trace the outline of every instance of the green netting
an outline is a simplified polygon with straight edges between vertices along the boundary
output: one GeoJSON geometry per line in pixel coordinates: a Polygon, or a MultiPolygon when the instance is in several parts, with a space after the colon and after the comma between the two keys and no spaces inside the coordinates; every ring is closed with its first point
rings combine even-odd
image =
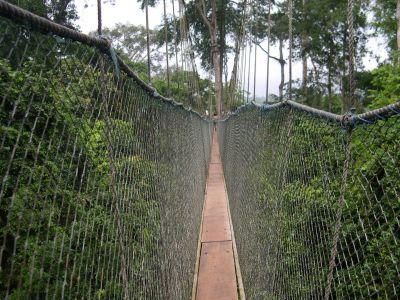
{"type": "Polygon", "coordinates": [[[114,63],[98,49],[46,32],[41,33],[0,17],[0,266],[0,299],[188,299],[191,293],[202,207],[210,149],[211,124],[195,113],[155,96],[134,78],[121,71],[117,74],[114,63]]]}
{"type": "Polygon", "coordinates": [[[365,298],[392,299],[399,297],[400,227],[399,223],[400,207],[400,144],[398,138],[400,131],[400,115],[368,125],[358,125],[352,130],[341,125],[287,106],[272,108],[261,108],[250,105],[218,124],[222,156],[233,224],[247,299],[361,299],[365,298]]]}
{"type": "MultiPolygon", "coordinates": [[[[1,1],[0,14],[26,21],[24,26],[0,16],[0,298],[12,299],[188,299],[191,293],[203,199],[210,153],[212,125],[197,114],[159,96],[122,65],[113,62],[106,42],[77,34],[16,9],[10,9],[1,1]]],[[[218,124],[219,141],[241,269],[248,299],[395,299],[400,297],[400,183],[399,104],[352,118],[344,118],[289,102],[273,106],[247,106],[218,124]]]]}

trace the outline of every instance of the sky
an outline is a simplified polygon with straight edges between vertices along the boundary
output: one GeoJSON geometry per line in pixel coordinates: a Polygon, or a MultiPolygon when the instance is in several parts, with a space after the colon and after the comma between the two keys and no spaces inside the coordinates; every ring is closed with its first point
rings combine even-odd
{"type": "MultiPolygon", "coordinates": [[[[140,9],[139,3],[135,0],[114,0],[114,5],[105,2],[102,7],[103,15],[102,17],[103,27],[112,27],[118,23],[128,23],[136,25],[145,25],[145,12],[140,9]]],[[[76,23],[80,28],[82,32],[87,33],[97,30],[97,0],[75,0],[79,18],[76,23]]],[[[256,79],[255,83],[257,96],[265,96],[267,74],[266,73],[266,67],[267,55],[260,50],[257,50],[257,63],[254,64],[254,47],[251,60],[250,79],[250,91],[253,91],[254,79],[254,65],[256,66],[256,79]]],[[[374,55],[367,55],[363,60],[365,68],[369,70],[374,68],[378,65],[374,56],[378,55],[382,61],[387,55],[385,49],[383,38],[372,38],[367,42],[367,47],[374,55]]],[[[280,74],[280,67],[278,62],[270,59],[270,83],[269,85],[270,93],[279,94],[280,74]]],[[[153,8],[149,7],[149,24],[150,28],[154,28],[163,22],[163,11],[162,0],[157,7],[153,8]]],[[[302,65],[298,62],[293,62],[293,80],[301,78],[302,70],[302,65]]],[[[167,8],[167,13],[172,13],[172,8],[171,0],[166,0],[167,8]]],[[[275,47],[271,47],[271,55],[278,56],[278,49],[275,47]]],[[[286,65],[285,71],[286,81],[288,78],[288,65],[286,65]]],[[[268,48],[266,42],[262,44],[264,49],[268,48]]],[[[283,56],[288,57],[288,52],[286,49],[283,56]]],[[[233,63],[231,59],[227,67],[231,67],[233,63]]],[[[201,66],[197,60],[197,67],[199,71],[201,66]]],[[[206,76],[200,71],[200,74],[206,76]]]]}

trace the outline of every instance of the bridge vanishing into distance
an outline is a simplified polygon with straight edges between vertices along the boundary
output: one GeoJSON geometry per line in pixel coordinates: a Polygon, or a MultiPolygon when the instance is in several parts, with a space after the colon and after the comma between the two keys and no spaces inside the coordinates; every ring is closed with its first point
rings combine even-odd
{"type": "Polygon", "coordinates": [[[139,78],[115,52],[107,39],[88,36],[35,15],[4,1],[0,0],[0,296],[4,299],[228,299],[397,299],[400,294],[400,140],[400,101],[359,115],[354,112],[338,115],[288,100],[271,105],[246,104],[225,118],[213,121],[158,93],[139,78]]]}

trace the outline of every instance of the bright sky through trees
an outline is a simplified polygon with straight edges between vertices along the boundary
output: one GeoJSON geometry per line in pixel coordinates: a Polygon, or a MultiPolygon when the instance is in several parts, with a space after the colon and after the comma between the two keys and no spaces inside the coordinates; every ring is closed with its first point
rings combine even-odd
{"type": "MultiPolygon", "coordinates": [[[[103,4],[103,27],[112,27],[117,23],[130,23],[136,25],[145,25],[145,13],[140,8],[140,4],[134,0],[114,0],[114,4],[106,3],[103,4]]],[[[84,33],[88,33],[97,29],[97,0],[76,0],[76,5],[79,17],[76,23],[84,33]]],[[[377,66],[376,55],[382,60],[388,56],[385,49],[385,42],[380,38],[375,38],[371,37],[367,43],[367,47],[370,52],[363,60],[364,65],[367,70],[373,69],[377,66]]],[[[266,72],[266,62],[267,56],[259,49],[257,52],[257,67],[256,90],[256,96],[265,97],[266,72]]],[[[270,93],[277,94],[280,81],[279,63],[271,59],[270,88],[270,93]]],[[[162,23],[163,13],[163,8],[160,3],[155,8],[149,7],[149,24],[151,28],[155,28],[162,23]]],[[[293,63],[293,80],[301,79],[302,69],[301,62],[299,61],[293,63]]],[[[254,63],[254,51],[253,51],[250,74],[251,87],[254,81],[254,73],[253,69],[254,63]]],[[[272,46],[271,55],[278,56],[278,47],[272,46]]],[[[172,13],[172,8],[171,1],[167,1],[167,13],[172,13]]],[[[285,71],[286,81],[288,77],[288,65],[286,65],[285,71]]],[[[233,55],[230,56],[230,68],[233,62],[233,55]]],[[[288,57],[287,48],[284,52],[284,56],[288,57]]],[[[266,50],[267,42],[261,44],[266,50]]],[[[206,77],[205,73],[201,72],[202,76],[206,77]]],[[[198,68],[200,71],[199,63],[197,61],[198,68]]],[[[230,74],[231,70],[227,73],[230,74]]]]}

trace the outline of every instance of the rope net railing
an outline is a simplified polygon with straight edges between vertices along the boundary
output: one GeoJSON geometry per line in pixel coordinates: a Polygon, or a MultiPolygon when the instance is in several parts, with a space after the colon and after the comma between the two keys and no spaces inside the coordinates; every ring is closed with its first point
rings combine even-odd
{"type": "Polygon", "coordinates": [[[400,295],[400,253],[399,249],[400,237],[400,144],[399,140],[400,126],[399,103],[368,114],[343,117],[321,112],[290,102],[284,102],[276,105],[259,107],[252,104],[241,108],[237,112],[217,125],[233,224],[243,280],[247,299],[397,299],[400,295]]]}
{"type": "Polygon", "coordinates": [[[107,46],[107,41],[86,36],[28,14],[0,1],[0,265],[0,299],[188,299],[191,294],[205,186],[209,157],[212,125],[197,114],[159,96],[149,87],[135,77],[107,46]]]}

